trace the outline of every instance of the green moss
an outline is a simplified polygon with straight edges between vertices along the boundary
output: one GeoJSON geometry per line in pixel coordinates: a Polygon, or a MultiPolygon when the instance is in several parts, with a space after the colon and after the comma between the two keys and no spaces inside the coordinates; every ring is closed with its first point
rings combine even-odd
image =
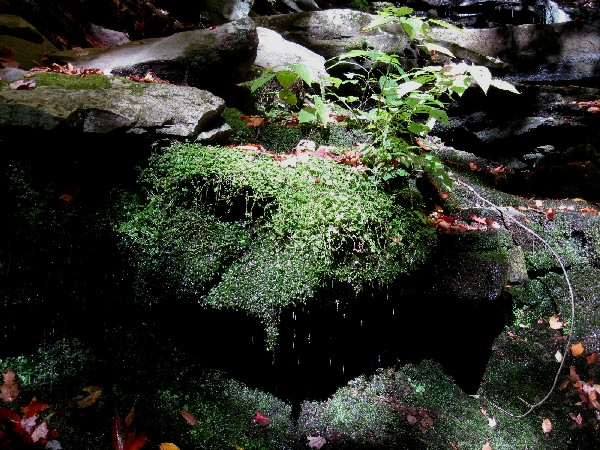
{"type": "Polygon", "coordinates": [[[184,298],[190,294],[206,304],[218,308],[243,309],[261,319],[269,332],[268,345],[273,347],[278,312],[290,304],[303,303],[313,297],[318,288],[334,280],[347,283],[358,291],[366,284],[390,282],[424,260],[434,237],[433,229],[427,227],[420,209],[401,205],[398,194],[388,192],[367,174],[325,158],[312,157],[286,165],[263,153],[244,152],[237,149],[178,144],[153,157],[149,168],[142,176],[149,196],[137,207],[129,206],[132,215],[119,227],[123,242],[132,252],[138,272],[138,291],[145,302],[164,297],[160,292],[166,288],[184,298]]]}
{"type": "Polygon", "coordinates": [[[69,89],[106,89],[111,87],[111,82],[107,76],[96,74],[92,74],[84,77],[78,76],[46,72],[36,73],[35,79],[38,86],[54,86],[69,89]]]}

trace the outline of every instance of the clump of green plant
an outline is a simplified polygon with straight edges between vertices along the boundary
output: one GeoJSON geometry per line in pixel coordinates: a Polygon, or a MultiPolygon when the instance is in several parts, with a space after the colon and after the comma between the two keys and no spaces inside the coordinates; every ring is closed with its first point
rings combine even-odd
{"type": "Polygon", "coordinates": [[[279,311],[289,305],[306,302],[320,287],[333,281],[345,282],[359,291],[364,284],[387,283],[425,259],[434,236],[433,229],[426,226],[418,205],[404,204],[401,192],[390,192],[366,173],[328,158],[289,155],[282,161],[267,153],[242,149],[183,144],[176,144],[152,156],[149,167],[141,176],[148,196],[137,203],[128,200],[129,218],[118,227],[137,271],[136,283],[140,299],[149,302],[164,297],[165,289],[184,299],[191,297],[211,307],[241,309],[260,319],[267,329],[267,342],[270,349],[275,347],[279,311]]]}
{"type": "MultiPolygon", "coordinates": [[[[362,161],[370,167],[373,172],[385,181],[399,177],[418,176],[423,173],[429,173],[444,185],[449,186],[451,182],[441,161],[430,150],[424,141],[437,122],[448,123],[447,104],[459,97],[475,82],[485,93],[491,87],[517,92],[513,85],[499,79],[494,79],[487,68],[465,63],[454,64],[434,61],[424,67],[408,68],[406,57],[372,50],[353,50],[338,57],[332,68],[338,65],[351,66],[355,69],[347,72],[344,79],[330,76],[320,80],[312,80],[306,67],[298,64],[287,64],[281,67],[267,69],[249,85],[253,92],[274,78],[280,83],[279,99],[298,109],[298,122],[326,126],[331,123],[332,112],[341,106],[350,115],[348,123],[369,133],[371,138],[369,144],[364,150],[362,161]],[[302,103],[289,88],[300,78],[309,88],[316,84],[319,88],[308,94],[302,103]],[[351,95],[347,94],[349,87],[351,95]]],[[[378,11],[378,17],[367,29],[372,29],[392,22],[400,24],[410,40],[416,43],[425,55],[436,54],[450,58],[454,56],[449,50],[431,41],[427,32],[435,25],[458,29],[448,23],[434,19],[423,19],[412,15],[413,11],[410,7],[388,7],[378,11]]]]}

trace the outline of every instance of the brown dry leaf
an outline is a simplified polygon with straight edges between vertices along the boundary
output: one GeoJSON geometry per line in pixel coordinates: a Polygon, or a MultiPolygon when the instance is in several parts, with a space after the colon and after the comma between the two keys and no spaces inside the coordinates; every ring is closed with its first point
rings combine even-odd
{"type": "Polygon", "coordinates": [[[594,364],[598,359],[598,353],[594,352],[590,354],[585,356],[585,357],[587,364],[594,364]]]}
{"type": "Polygon", "coordinates": [[[102,392],[102,388],[98,386],[87,386],[82,389],[82,391],[87,393],[87,395],[80,394],[72,398],[69,402],[68,406],[71,408],[84,408],[88,407],[92,405],[97,401],[100,396],[102,392]]]}
{"type": "Polygon", "coordinates": [[[199,425],[199,423],[195,417],[194,416],[194,415],[187,411],[182,409],[181,411],[180,409],[180,413],[182,416],[190,425],[195,426],[199,425]]]}
{"type": "Polygon", "coordinates": [[[179,447],[172,443],[161,443],[159,449],[160,450],[180,450],[179,447]]]}
{"type": "Polygon", "coordinates": [[[7,372],[3,374],[4,383],[0,387],[0,399],[6,402],[11,402],[15,400],[18,396],[20,391],[19,390],[18,385],[15,381],[15,373],[9,368],[7,372]]]}
{"type": "Polygon", "coordinates": [[[542,428],[543,432],[547,434],[551,432],[552,430],[552,425],[551,421],[547,418],[545,418],[542,423],[542,428]]]}
{"type": "Polygon", "coordinates": [[[492,448],[490,444],[489,445],[489,441],[488,443],[484,444],[482,448],[482,450],[492,450],[492,448]]]}
{"type": "Polygon", "coordinates": [[[584,347],[581,341],[577,343],[572,345],[571,348],[572,355],[575,357],[582,355],[584,351],[584,347]]]}
{"type": "Polygon", "coordinates": [[[549,318],[549,325],[551,329],[553,329],[558,330],[563,328],[564,324],[565,323],[560,320],[559,314],[555,314],[549,318]]]}

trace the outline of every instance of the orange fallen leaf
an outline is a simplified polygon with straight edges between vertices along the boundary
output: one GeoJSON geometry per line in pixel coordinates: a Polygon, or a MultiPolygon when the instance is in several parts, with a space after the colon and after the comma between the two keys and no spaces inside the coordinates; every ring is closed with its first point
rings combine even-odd
{"type": "Polygon", "coordinates": [[[582,343],[580,342],[577,343],[572,345],[571,348],[572,355],[575,357],[580,356],[584,351],[584,347],[582,343]]]}
{"type": "Polygon", "coordinates": [[[547,418],[545,418],[542,423],[542,428],[543,432],[547,434],[551,432],[552,430],[552,425],[551,421],[547,418]]]}
{"type": "Polygon", "coordinates": [[[159,449],[160,450],[180,450],[179,447],[172,443],[161,443],[159,449]]]}

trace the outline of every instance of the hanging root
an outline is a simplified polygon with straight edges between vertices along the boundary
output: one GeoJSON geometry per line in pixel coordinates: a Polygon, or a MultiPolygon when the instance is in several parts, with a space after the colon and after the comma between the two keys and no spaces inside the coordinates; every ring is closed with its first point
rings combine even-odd
{"type": "Polygon", "coordinates": [[[543,405],[550,397],[556,388],[561,372],[564,367],[567,355],[571,346],[575,319],[575,301],[574,292],[565,267],[560,257],[547,241],[534,231],[508,214],[505,215],[503,210],[497,205],[488,200],[482,196],[471,186],[456,177],[451,177],[452,180],[469,190],[479,199],[486,204],[492,207],[501,214],[504,220],[508,219],[511,222],[520,227],[543,243],[549,250],[558,262],[561,268],[569,290],[571,310],[571,318],[569,330],[563,353],[564,357],[562,358],[551,387],[547,394],[538,402],[532,405],[522,400],[529,408],[525,413],[518,415],[512,413],[496,405],[488,399],[486,399],[490,404],[508,416],[515,418],[523,418],[527,416],[537,408],[543,405]]]}

